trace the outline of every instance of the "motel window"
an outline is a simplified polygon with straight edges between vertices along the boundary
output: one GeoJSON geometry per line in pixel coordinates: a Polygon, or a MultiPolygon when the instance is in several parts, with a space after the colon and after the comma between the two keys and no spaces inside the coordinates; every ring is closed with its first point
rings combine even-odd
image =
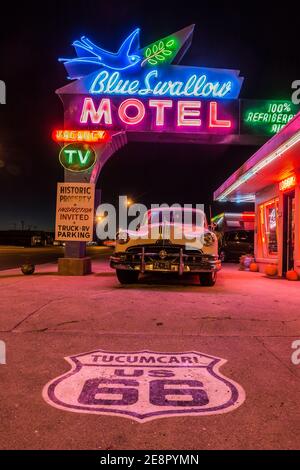
{"type": "Polygon", "coordinates": [[[260,220],[260,235],[264,257],[270,257],[278,255],[278,199],[274,199],[263,204],[259,206],[260,220]]]}

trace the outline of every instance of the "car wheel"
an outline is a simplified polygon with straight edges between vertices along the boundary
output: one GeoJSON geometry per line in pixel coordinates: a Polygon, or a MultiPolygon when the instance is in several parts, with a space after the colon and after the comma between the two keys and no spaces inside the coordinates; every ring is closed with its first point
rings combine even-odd
{"type": "Polygon", "coordinates": [[[201,273],[199,274],[200,282],[202,286],[214,286],[216,282],[217,277],[217,273],[215,272],[211,272],[207,273],[201,273]]]}
{"type": "Polygon", "coordinates": [[[138,271],[134,271],[124,270],[117,269],[116,272],[117,277],[119,282],[122,284],[132,284],[137,282],[138,281],[139,273],[138,271]]]}

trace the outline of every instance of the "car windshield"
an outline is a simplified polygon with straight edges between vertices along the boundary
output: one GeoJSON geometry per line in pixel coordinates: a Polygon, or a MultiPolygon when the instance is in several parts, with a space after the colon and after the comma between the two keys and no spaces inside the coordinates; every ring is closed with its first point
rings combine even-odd
{"type": "Polygon", "coordinates": [[[200,227],[207,227],[206,217],[204,212],[200,210],[191,210],[179,208],[177,209],[170,208],[168,209],[154,209],[147,211],[144,217],[143,221],[143,225],[150,224],[160,224],[164,223],[179,224],[190,225],[200,227]]]}

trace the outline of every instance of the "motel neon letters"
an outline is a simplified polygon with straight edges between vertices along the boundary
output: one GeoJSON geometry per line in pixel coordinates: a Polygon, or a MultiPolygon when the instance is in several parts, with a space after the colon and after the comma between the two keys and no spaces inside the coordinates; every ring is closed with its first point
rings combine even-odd
{"type": "Polygon", "coordinates": [[[139,130],[145,130],[150,124],[152,129],[160,130],[168,127],[178,131],[189,128],[197,129],[201,130],[201,128],[210,129],[230,130],[233,125],[230,113],[228,115],[228,110],[223,108],[224,103],[219,101],[201,100],[186,100],[158,99],[140,100],[136,98],[131,98],[122,100],[117,103],[106,97],[95,101],[93,97],[86,97],[84,99],[80,115],[80,121],[81,125],[98,125],[102,128],[121,128],[125,126],[139,130]]]}

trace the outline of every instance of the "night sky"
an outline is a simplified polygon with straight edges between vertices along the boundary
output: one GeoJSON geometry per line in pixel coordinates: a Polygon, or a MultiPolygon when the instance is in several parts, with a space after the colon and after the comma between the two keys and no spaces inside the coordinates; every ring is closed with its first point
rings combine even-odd
{"type": "MultiPolygon", "coordinates": [[[[124,37],[136,27],[141,27],[141,47],[191,24],[196,23],[193,42],[182,63],[188,65],[239,69],[245,78],[240,97],[255,99],[291,99],[291,81],[300,78],[299,61],[299,39],[298,24],[292,18],[296,13],[289,2],[277,6],[272,2],[240,2],[235,5],[227,1],[222,3],[207,1],[190,2],[112,1],[93,0],[75,1],[57,1],[34,3],[29,1],[14,3],[10,11],[1,12],[0,51],[0,79],[7,83],[7,105],[0,105],[0,193],[1,209],[0,229],[7,229],[21,226],[21,221],[41,229],[53,229],[54,219],[56,183],[63,180],[63,171],[58,161],[59,146],[51,141],[51,130],[63,126],[63,108],[55,90],[67,83],[65,68],[56,60],[60,56],[73,56],[72,42],[85,34],[104,48],[115,51],[124,37]]],[[[255,151],[255,147],[154,144],[130,144],[114,155],[104,168],[98,184],[102,189],[103,202],[112,202],[118,194],[127,194],[135,200],[144,203],[211,203],[213,191],[255,151]]]]}

